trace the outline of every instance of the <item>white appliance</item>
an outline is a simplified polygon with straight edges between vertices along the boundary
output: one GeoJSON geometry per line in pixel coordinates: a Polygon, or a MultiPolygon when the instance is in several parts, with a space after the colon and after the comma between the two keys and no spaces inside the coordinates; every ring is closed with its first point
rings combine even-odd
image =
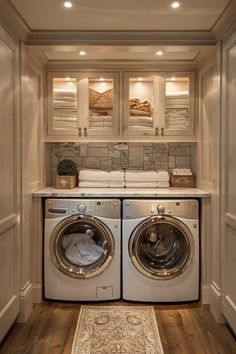
{"type": "Polygon", "coordinates": [[[120,277],[121,259],[120,261],[121,233],[120,200],[109,199],[46,199],[45,204],[44,267],[44,292],[45,298],[50,299],[78,301],[88,301],[111,300],[120,298],[120,277]]]}
{"type": "Polygon", "coordinates": [[[127,300],[139,301],[164,302],[193,301],[199,299],[199,235],[198,200],[123,200],[123,298],[127,300]]]}

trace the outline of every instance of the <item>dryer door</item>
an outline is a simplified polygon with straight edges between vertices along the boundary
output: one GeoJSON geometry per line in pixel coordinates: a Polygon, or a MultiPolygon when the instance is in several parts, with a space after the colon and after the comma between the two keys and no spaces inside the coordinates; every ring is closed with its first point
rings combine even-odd
{"type": "Polygon", "coordinates": [[[50,255],[53,262],[59,270],[70,277],[77,278],[90,278],[102,273],[110,264],[114,255],[115,243],[111,232],[105,224],[95,217],[82,215],[75,215],[67,218],[57,225],[53,231],[50,240],[50,255]]]}
{"type": "Polygon", "coordinates": [[[135,267],[143,274],[148,277],[156,279],[167,279],[174,278],[182,274],[187,267],[191,264],[194,253],[194,241],[191,232],[187,226],[173,217],[167,216],[157,216],[155,217],[149,218],[137,226],[131,236],[129,243],[129,255],[135,267]]]}

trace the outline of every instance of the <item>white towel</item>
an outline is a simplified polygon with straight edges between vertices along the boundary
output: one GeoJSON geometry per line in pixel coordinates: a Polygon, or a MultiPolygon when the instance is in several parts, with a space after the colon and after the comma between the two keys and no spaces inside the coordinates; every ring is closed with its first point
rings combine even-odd
{"type": "Polygon", "coordinates": [[[79,187],[84,188],[109,188],[109,181],[86,181],[82,180],[82,182],[80,179],[79,183],[79,187]]]}
{"type": "Polygon", "coordinates": [[[136,181],[138,182],[133,181],[129,181],[125,183],[127,188],[157,188],[157,182],[146,182],[136,181]]]}
{"type": "Polygon", "coordinates": [[[96,169],[81,169],[79,172],[79,180],[88,181],[108,181],[109,179],[109,173],[108,171],[104,171],[96,169]]]}
{"type": "Polygon", "coordinates": [[[125,186],[125,182],[124,181],[112,180],[109,182],[109,186],[112,188],[123,188],[125,186]]]}
{"type": "Polygon", "coordinates": [[[111,171],[109,174],[109,180],[112,181],[116,180],[117,181],[124,181],[124,171],[120,171],[119,170],[115,171],[111,171]]]}
{"type": "Polygon", "coordinates": [[[157,183],[157,187],[160,188],[169,188],[169,181],[158,181],[157,183]]]}
{"type": "Polygon", "coordinates": [[[158,171],[157,174],[157,181],[162,182],[168,182],[169,180],[169,174],[168,172],[163,170],[164,171],[158,171]]]}
{"type": "Polygon", "coordinates": [[[133,170],[135,171],[125,171],[125,180],[128,181],[132,181],[137,182],[135,181],[146,182],[153,182],[157,181],[157,172],[155,171],[137,171],[133,170]]]}

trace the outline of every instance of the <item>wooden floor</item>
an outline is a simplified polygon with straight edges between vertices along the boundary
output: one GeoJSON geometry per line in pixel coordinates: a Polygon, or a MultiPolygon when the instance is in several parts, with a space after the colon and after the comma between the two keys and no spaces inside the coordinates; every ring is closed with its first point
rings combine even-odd
{"type": "MultiPolygon", "coordinates": [[[[236,341],[232,334],[226,326],[217,324],[213,318],[207,306],[203,306],[199,304],[180,305],[158,305],[154,306],[158,325],[162,343],[165,354],[236,354],[236,341]]],[[[70,354],[75,330],[80,308],[80,304],[55,303],[47,302],[36,305],[26,324],[15,324],[0,347],[0,354],[70,354]]],[[[108,305],[132,305],[137,304],[118,301],[109,303],[108,305]]]]}

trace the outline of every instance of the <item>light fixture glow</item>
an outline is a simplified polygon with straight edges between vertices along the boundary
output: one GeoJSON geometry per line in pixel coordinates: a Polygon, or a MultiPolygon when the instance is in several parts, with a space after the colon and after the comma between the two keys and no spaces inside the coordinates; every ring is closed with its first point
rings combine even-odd
{"type": "Polygon", "coordinates": [[[163,51],[158,51],[157,50],[156,55],[161,56],[164,54],[163,51]]]}
{"type": "Polygon", "coordinates": [[[68,9],[71,8],[72,8],[73,4],[71,1],[64,1],[63,4],[64,7],[68,9]]]}
{"type": "Polygon", "coordinates": [[[175,77],[171,77],[171,81],[175,81],[177,79],[175,77]]]}
{"type": "Polygon", "coordinates": [[[102,82],[103,80],[104,82],[104,78],[101,77],[101,78],[98,79],[102,82]]]}
{"type": "Polygon", "coordinates": [[[172,1],[169,5],[170,8],[173,9],[178,9],[183,6],[183,3],[180,1],[172,1]]]}
{"type": "Polygon", "coordinates": [[[68,77],[65,78],[66,81],[70,81],[70,78],[68,77]]]}
{"type": "Polygon", "coordinates": [[[78,53],[82,56],[86,55],[86,52],[82,50],[78,53]]]}
{"type": "Polygon", "coordinates": [[[139,80],[137,81],[143,81],[143,78],[141,77],[137,79],[139,80]]]}

